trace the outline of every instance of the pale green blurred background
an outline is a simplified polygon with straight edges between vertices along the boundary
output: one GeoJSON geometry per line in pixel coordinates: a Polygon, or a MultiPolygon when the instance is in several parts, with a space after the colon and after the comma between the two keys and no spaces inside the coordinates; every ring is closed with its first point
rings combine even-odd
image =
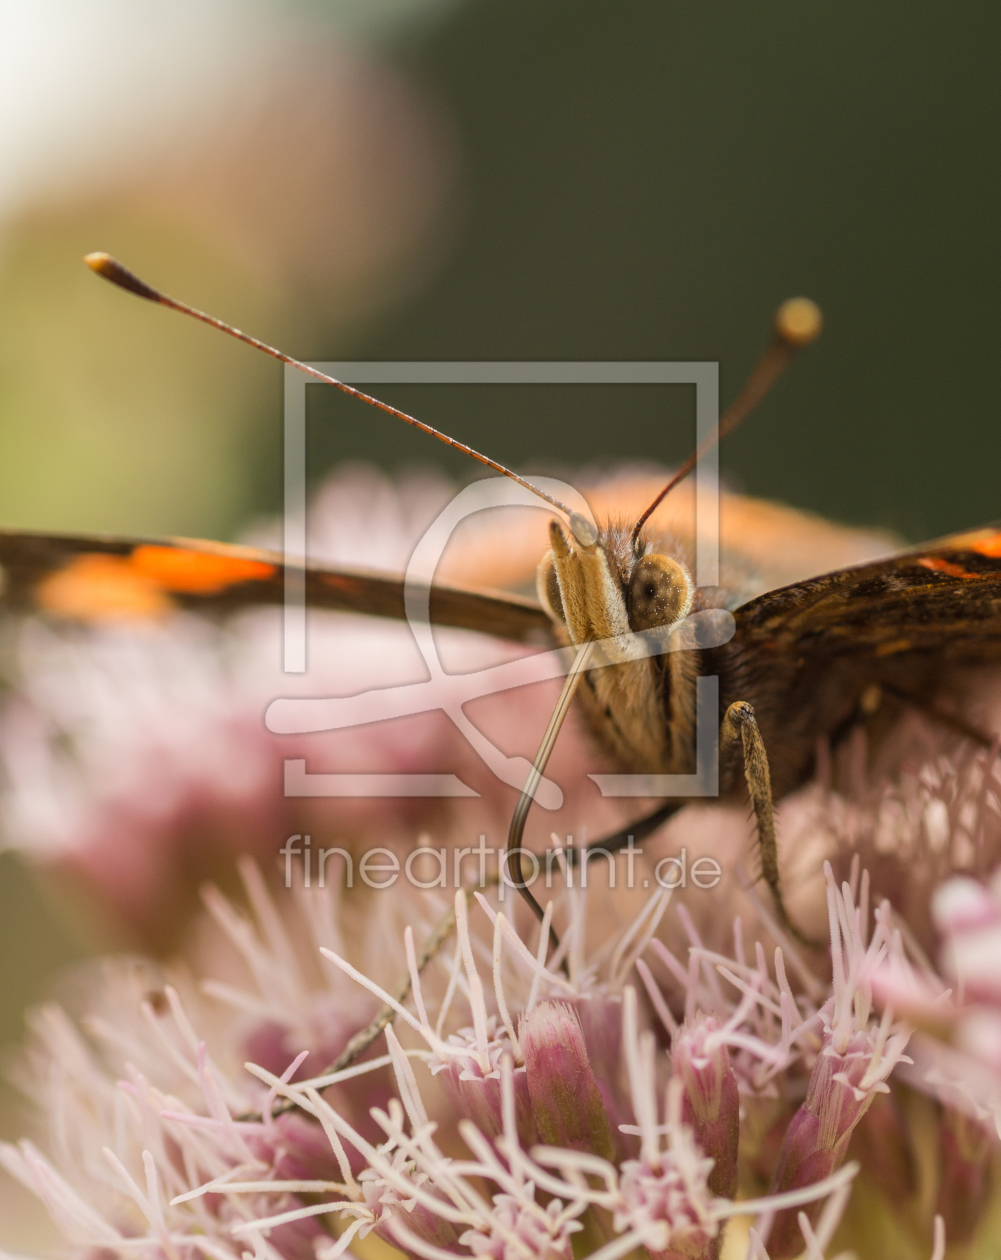
{"type": "MultiPolygon", "coordinates": [[[[848,520],[889,526],[915,539],[1000,517],[998,404],[998,6],[852,0],[834,4],[560,0],[357,0],[347,3],[6,2],[0,12],[0,525],[229,536],[280,504],[281,369],[242,348],[100,284],[79,262],[84,251],[105,248],[168,289],[308,358],[719,359],[727,399],[764,343],[773,306],[793,292],[816,297],[828,318],[824,337],[722,455],[734,485],[848,520]]],[[[408,390],[395,395],[456,435],[522,467],[679,458],[692,441],[692,400],[684,392],[488,393],[408,390]]],[[[19,1036],[22,1008],[85,940],[8,856],[0,858],[0,1042],[19,1036]]],[[[356,415],[325,393],[310,400],[311,474],[342,458],[440,463],[461,477],[470,471],[379,415],[356,415]]]]}

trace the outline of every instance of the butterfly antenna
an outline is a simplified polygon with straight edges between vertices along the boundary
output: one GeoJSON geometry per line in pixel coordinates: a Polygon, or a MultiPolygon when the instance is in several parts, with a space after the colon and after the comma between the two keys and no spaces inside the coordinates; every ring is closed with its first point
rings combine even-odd
{"type": "Polygon", "coordinates": [[[508,468],[403,411],[361,391],[273,347],[211,315],[160,292],[147,284],[109,254],[102,252],[86,254],[84,261],[94,272],[132,294],[192,317],[284,363],[299,369],[320,382],[331,385],[346,394],[373,406],[418,429],[514,481],[539,497],[566,516],[573,532],[583,542],[593,542],[597,536],[593,524],[585,518],[508,468]]]}
{"type": "Polygon", "coordinates": [[[711,432],[681,466],[642,514],[634,526],[631,535],[632,547],[636,549],[642,527],[671,491],[692,472],[701,458],[741,423],[767,394],[794,358],[798,350],[814,341],[821,332],[823,320],[819,307],[808,298],[792,298],[782,303],[776,314],[773,340],[756,364],[743,388],[711,432]]]}

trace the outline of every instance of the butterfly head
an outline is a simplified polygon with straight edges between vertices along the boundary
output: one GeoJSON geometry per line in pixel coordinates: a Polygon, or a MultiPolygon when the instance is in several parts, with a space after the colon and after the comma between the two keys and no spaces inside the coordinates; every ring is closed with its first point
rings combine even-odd
{"type": "Polygon", "coordinates": [[[589,637],[605,642],[608,655],[630,657],[629,644],[634,634],[648,633],[665,638],[690,612],[696,587],[686,567],[675,558],[634,547],[629,527],[611,524],[582,538],[576,530],[568,534],[557,521],[550,523],[551,548],[540,562],[537,584],[540,599],[554,621],[565,628],[572,643],[579,644],[589,637]]]}

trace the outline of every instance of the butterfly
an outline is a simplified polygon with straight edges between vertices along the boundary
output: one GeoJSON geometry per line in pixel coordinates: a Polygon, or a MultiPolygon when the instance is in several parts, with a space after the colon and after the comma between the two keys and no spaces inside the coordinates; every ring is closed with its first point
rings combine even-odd
{"type": "MultiPolygon", "coordinates": [[[[888,708],[910,705],[984,743],[989,739],[948,706],[952,689],[964,670],[1001,659],[1001,528],[989,527],[887,555],[885,541],[783,508],[724,494],[721,498],[721,584],[697,588],[689,474],[706,448],[696,451],[663,487],[637,486],[586,516],[510,470],[406,414],[152,288],[105,253],[86,257],[94,271],[134,294],[193,316],[388,412],[463,451],[543,499],[555,512],[537,570],[537,597],[432,582],[422,593],[431,625],[467,629],[521,643],[569,647],[575,654],[560,700],[512,819],[508,848],[517,855],[529,809],[566,712],[575,696],[608,755],[625,771],[650,776],[690,774],[699,754],[699,679],[719,679],[709,719],[718,743],[718,789],[724,801],[748,793],[757,822],[761,871],[785,928],[803,937],[784,909],[772,804],[813,774],[818,739],[835,742],[888,708]],[[685,625],[715,615],[728,618],[728,633],[679,640],[685,625]]],[[[14,608],[81,620],[162,614],[176,608],[223,614],[253,604],[282,604],[289,579],[302,584],[309,607],[401,619],[409,612],[403,579],[362,570],[289,563],[281,554],[206,541],[111,538],[1,531],[4,600],[14,608]]],[[[812,303],[796,298],[779,309],[774,340],[709,440],[718,441],[744,419],[800,348],[818,335],[821,317],[812,303]]],[[[609,849],[650,834],[690,799],[682,794],[597,844],[609,849]]],[[[541,920],[543,913],[528,888],[520,889],[541,920]]],[[[521,885],[519,860],[511,863],[515,885],[521,885]]]]}

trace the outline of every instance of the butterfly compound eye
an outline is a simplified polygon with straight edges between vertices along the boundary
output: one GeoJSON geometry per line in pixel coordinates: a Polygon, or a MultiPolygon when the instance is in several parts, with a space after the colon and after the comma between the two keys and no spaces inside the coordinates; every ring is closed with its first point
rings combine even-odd
{"type": "Polygon", "coordinates": [[[691,581],[684,567],[669,557],[651,553],[640,559],[633,570],[629,587],[629,612],[632,629],[638,632],[670,626],[686,615],[691,605],[693,592],[691,581]]]}

